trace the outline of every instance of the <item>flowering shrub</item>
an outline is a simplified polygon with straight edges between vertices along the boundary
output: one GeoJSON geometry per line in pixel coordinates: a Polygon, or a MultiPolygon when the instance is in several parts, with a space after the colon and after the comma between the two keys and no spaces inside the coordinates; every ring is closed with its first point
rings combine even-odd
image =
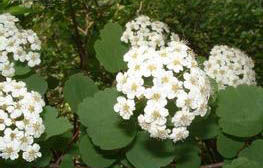
{"type": "Polygon", "coordinates": [[[251,2],[244,6],[243,2],[217,1],[208,2],[199,0],[179,1],[168,0],[164,1],[119,1],[103,0],[85,1],[81,0],[53,1],[20,1],[0,0],[0,150],[0,167],[11,168],[145,168],[233,168],[241,167],[252,168],[262,168],[263,135],[263,93],[262,84],[260,80],[258,54],[236,44],[238,38],[246,44],[255,49],[255,45],[260,46],[257,38],[261,38],[260,27],[252,29],[258,25],[247,24],[262,17],[260,8],[255,8],[255,2],[251,2]],[[225,44],[241,48],[252,56],[251,58],[239,49],[217,45],[212,48],[216,43],[220,44],[224,42],[217,39],[226,39],[225,44]],[[207,14],[207,10],[213,10],[216,4],[223,5],[227,10],[207,14]],[[234,14],[227,17],[229,4],[242,5],[234,9],[234,14]],[[222,18],[226,20],[222,26],[215,27],[222,18]],[[204,29],[208,24],[216,24],[210,29],[204,29]],[[251,20],[247,18],[252,12],[256,15],[251,20]],[[228,25],[234,25],[230,35],[228,25]],[[29,9],[25,2],[33,2],[29,9]],[[251,34],[252,38],[242,38],[247,34],[251,34]],[[240,25],[249,25],[249,27],[240,29],[240,25]],[[240,18],[246,18],[244,23],[240,23],[240,18]],[[224,16],[214,20],[213,16],[224,16]],[[245,14],[239,14],[247,7],[245,14]],[[179,36],[189,41],[182,41],[179,36]],[[237,32],[239,36],[231,36],[237,32]],[[140,14],[149,14],[150,17],[140,14]]]}

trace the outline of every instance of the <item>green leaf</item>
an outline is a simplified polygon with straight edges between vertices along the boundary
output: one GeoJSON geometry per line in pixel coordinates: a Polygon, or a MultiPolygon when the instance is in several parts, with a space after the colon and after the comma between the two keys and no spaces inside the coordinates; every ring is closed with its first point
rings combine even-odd
{"type": "Polygon", "coordinates": [[[217,117],[212,114],[207,117],[208,118],[199,117],[195,118],[195,119],[191,125],[189,130],[190,132],[190,136],[194,137],[198,137],[202,139],[203,140],[209,139],[213,138],[217,136],[220,130],[218,125],[217,122],[217,117]]]}
{"type": "Polygon", "coordinates": [[[202,64],[208,59],[205,57],[201,56],[197,56],[196,59],[199,66],[200,67],[202,68],[200,69],[204,69],[204,65],[202,64]]]}
{"type": "Polygon", "coordinates": [[[37,159],[35,164],[34,165],[34,166],[41,167],[45,167],[49,165],[52,159],[52,153],[50,149],[48,148],[46,144],[42,142],[43,143],[39,144],[41,147],[40,151],[42,154],[41,158],[39,158],[37,159]]]}
{"type": "Polygon", "coordinates": [[[63,159],[59,167],[60,168],[74,168],[73,156],[69,154],[66,154],[63,158],[63,159]]]}
{"type": "MultiPolygon", "coordinates": [[[[45,146],[45,148],[48,148],[51,153],[52,148],[53,149],[62,153],[73,154],[73,153],[72,149],[73,151],[75,147],[73,144],[70,150],[68,148],[69,143],[72,141],[72,132],[73,131],[69,130],[68,131],[64,133],[57,136],[53,136],[48,139],[44,139],[40,145],[41,146],[45,146]]],[[[41,148],[42,150],[42,147],[41,148]]]]}
{"type": "Polygon", "coordinates": [[[175,158],[176,164],[176,168],[198,168],[201,164],[201,160],[199,156],[199,150],[197,146],[190,142],[183,142],[175,145],[175,153],[176,157],[175,158]]]}
{"type": "Polygon", "coordinates": [[[0,4],[0,9],[4,9],[10,4],[10,0],[2,0],[2,2],[0,4]]]}
{"type": "Polygon", "coordinates": [[[98,89],[94,82],[89,78],[85,76],[81,73],[77,73],[79,74],[72,75],[69,79],[65,84],[64,91],[64,95],[65,99],[69,104],[72,109],[73,112],[77,112],[77,108],[79,104],[80,103],[87,97],[92,97],[98,90],[98,89]]]}
{"type": "Polygon", "coordinates": [[[236,88],[229,87],[223,91],[220,91],[218,99],[218,107],[215,113],[220,117],[219,124],[225,133],[239,137],[249,137],[254,136],[258,134],[262,131],[263,125],[263,89],[255,86],[249,86],[243,85],[236,88]]]}
{"type": "Polygon", "coordinates": [[[44,95],[48,87],[47,82],[44,80],[45,79],[37,74],[34,74],[30,76],[27,78],[21,80],[25,82],[28,89],[29,90],[33,90],[38,92],[42,95],[44,95]]]}
{"type": "Polygon", "coordinates": [[[94,47],[96,52],[96,56],[97,58],[107,71],[114,73],[124,69],[126,68],[126,64],[123,60],[123,55],[127,52],[128,48],[122,44],[120,40],[122,33],[122,29],[120,25],[116,23],[109,23],[104,26],[104,29],[100,31],[100,38],[102,39],[97,40],[94,47]]]}
{"type": "Polygon", "coordinates": [[[220,154],[224,157],[227,158],[231,158],[235,157],[244,144],[240,139],[226,135],[222,133],[218,135],[217,142],[217,149],[220,154]]]}
{"type": "Polygon", "coordinates": [[[87,135],[83,137],[82,137],[79,144],[79,148],[81,159],[89,166],[93,168],[103,168],[108,167],[111,165],[115,162],[115,159],[113,158],[108,157],[104,155],[103,154],[101,151],[92,144],[88,136],[87,135]]]}
{"type": "Polygon", "coordinates": [[[259,165],[263,165],[263,154],[262,156],[263,150],[263,140],[257,140],[253,142],[252,145],[240,152],[239,157],[244,157],[252,161],[254,161],[258,163],[259,165]]]}
{"type": "Polygon", "coordinates": [[[140,168],[159,168],[167,165],[173,161],[175,156],[174,149],[172,141],[168,140],[161,141],[149,137],[148,133],[143,132],[139,132],[136,139],[134,143],[126,154],[126,156],[129,162],[135,166],[133,167],[140,168]]]}
{"type": "Polygon", "coordinates": [[[46,128],[45,133],[46,131],[46,139],[47,139],[53,136],[60,135],[72,129],[72,126],[69,121],[65,118],[57,118],[58,114],[58,112],[55,108],[48,106],[43,110],[45,110],[44,115],[44,124],[46,128]]]}
{"type": "Polygon", "coordinates": [[[97,92],[94,97],[88,97],[79,105],[78,109],[78,113],[81,123],[88,128],[87,130],[90,137],[93,143],[98,146],[104,150],[110,150],[122,148],[126,146],[131,143],[134,138],[136,133],[135,124],[132,120],[128,121],[121,120],[121,119],[116,113],[113,109],[114,104],[117,102],[118,92],[114,89],[105,89],[107,90],[97,92]]]}
{"type": "Polygon", "coordinates": [[[218,84],[215,79],[208,77],[212,91],[212,96],[216,96],[216,94],[218,91],[218,84]]]}
{"type": "Polygon", "coordinates": [[[0,159],[0,162],[1,168],[31,168],[33,167],[33,163],[31,163],[33,162],[29,163],[22,159],[10,160],[10,159],[8,160],[0,159]]]}
{"type": "Polygon", "coordinates": [[[14,67],[15,69],[15,74],[16,76],[25,75],[31,71],[31,69],[26,65],[22,63],[18,62],[16,62],[14,67]]]}
{"type": "Polygon", "coordinates": [[[15,6],[11,7],[4,11],[13,15],[23,15],[23,14],[31,12],[31,10],[32,9],[28,8],[21,6],[15,6]]]}
{"type": "Polygon", "coordinates": [[[260,168],[261,166],[257,163],[253,161],[246,159],[248,158],[241,157],[239,158],[238,158],[232,161],[232,163],[227,165],[224,165],[223,168],[260,168]]]}

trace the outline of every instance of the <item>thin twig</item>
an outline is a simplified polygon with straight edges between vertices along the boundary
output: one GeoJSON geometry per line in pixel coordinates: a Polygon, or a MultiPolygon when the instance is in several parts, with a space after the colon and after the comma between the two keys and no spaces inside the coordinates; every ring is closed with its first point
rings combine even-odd
{"type": "Polygon", "coordinates": [[[52,168],[58,168],[61,161],[66,153],[70,150],[72,146],[78,138],[79,136],[80,130],[79,132],[79,127],[74,131],[74,135],[72,137],[71,141],[68,143],[67,148],[64,153],[61,154],[55,162],[55,163],[50,166],[52,168]]]}
{"type": "Polygon", "coordinates": [[[140,4],[139,8],[136,12],[138,16],[139,15],[142,9],[143,3],[143,1],[141,1],[140,4]]]}
{"type": "Polygon", "coordinates": [[[224,162],[219,162],[221,163],[216,163],[214,164],[201,166],[200,168],[221,168],[224,164],[224,162]]]}
{"type": "Polygon", "coordinates": [[[71,17],[73,25],[73,26],[75,33],[75,37],[73,34],[73,38],[76,44],[77,49],[80,57],[80,64],[81,70],[84,66],[84,60],[86,56],[87,58],[86,51],[83,47],[83,43],[82,43],[80,34],[79,33],[78,24],[76,20],[76,16],[75,11],[73,7],[72,0],[68,0],[69,5],[70,9],[71,17]]]}

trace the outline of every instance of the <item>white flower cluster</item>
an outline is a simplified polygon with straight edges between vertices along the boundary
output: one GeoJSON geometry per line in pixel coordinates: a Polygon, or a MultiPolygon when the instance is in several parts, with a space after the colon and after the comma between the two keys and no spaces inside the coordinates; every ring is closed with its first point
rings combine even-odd
{"type": "Polygon", "coordinates": [[[6,77],[11,77],[15,74],[14,63],[16,61],[21,62],[25,62],[26,60],[29,67],[33,67],[40,64],[41,61],[40,58],[39,50],[41,49],[41,43],[36,34],[31,30],[27,30],[21,29],[16,26],[16,24],[19,20],[15,17],[7,13],[5,14],[1,14],[0,17],[0,70],[2,75],[6,77]]]}
{"type": "Polygon", "coordinates": [[[122,41],[126,43],[130,43],[132,47],[147,46],[154,48],[161,47],[165,46],[166,42],[168,39],[170,34],[171,34],[170,38],[175,40],[179,37],[175,34],[170,32],[169,28],[165,23],[158,21],[151,21],[150,17],[144,16],[142,15],[131,21],[126,24],[126,29],[121,38],[121,42],[122,41]]]}
{"type": "Polygon", "coordinates": [[[9,159],[14,160],[18,158],[20,151],[23,159],[30,162],[41,156],[40,150],[40,146],[36,143],[34,141],[35,138],[39,138],[43,133],[45,129],[40,113],[42,112],[45,104],[41,96],[38,92],[32,91],[31,92],[27,91],[26,85],[24,82],[12,80],[8,78],[5,82],[0,82],[0,157],[4,159],[9,159]]]}
{"type": "Polygon", "coordinates": [[[124,60],[128,65],[128,69],[126,73],[119,72],[116,77],[117,83],[117,90],[123,93],[124,95],[117,98],[117,102],[114,107],[114,109],[123,119],[128,120],[133,115],[136,110],[136,102],[145,102],[144,113],[138,115],[138,121],[141,128],[149,132],[151,137],[162,139],[171,139],[175,142],[185,139],[189,134],[187,128],[195,117],[199,115],[203,116],[207,113],[208,104],[211,88],[205,73],[198,67],[193,52],[183,42],[177,41],[171,41],[164,46],[158,49],[153,46],[142,43],[140,47],[133,46],[124,56],[124,60]],[[176,106],[173,111],[169,111],[167,107],[171,105],[176,106]],[[170,120],[172,124],[169,125],[170,120]]]}
{"type": "Polygon", "coordinates": [[[216,45],[218,46],[214,46],[210,53],[210,55],[209,60],[204,62],[204,69],[208,76],[216,80],[219,89],[223,89],[228,86],[233,86],[235,87],[242,84],[252,85],[256,85],[255,72],[253,69],[254,68],[254,64],[253,60],[240,50],[235,48],[231,48],[225,45],[216,45]]]}

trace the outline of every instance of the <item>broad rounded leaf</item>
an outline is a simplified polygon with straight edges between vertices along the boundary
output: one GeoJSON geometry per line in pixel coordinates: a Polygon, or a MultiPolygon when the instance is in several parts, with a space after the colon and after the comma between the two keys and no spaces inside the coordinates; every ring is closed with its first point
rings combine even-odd
{"type": "Polygon", "coordinates": [[[227,158],[231,158],[235,157],[244,144],[240,139],[226,135],[225,135],[222,133],[218,135],[217,142],[217,149],[220,154],[224,157],[227,158]]]}
{"type": "Polygon", "coordinates": [[[114,73],[119,71],[125,68],[127,66],[126,65],[123,60],[123,56],[127,50],[127,47],[122,44],[120,40],[122,33],[122,29],[120,25],[116,23],[109,23],[104,26],[103,30],[100,31],[100,38],[102,39],[97,40],[94,47],[96,52],[96,56],[97,58],[107,71],[114,73]]]}
{"type": "Polygon", "coordinates": [[[176,157],[175,158],[176,164],[176,168],[199,168],[200,164],[201,164],[201,160],[199,154],[199,149],[197,146],[190,142],[184,142],[180,143],[177,143],[175,146],[175,153],[176,157]]]}
{"type": "Polygon", "coordinates": [[[52,150],[51,152],[50,148],[46,147],[49,145],[47,145],[42,142],[39,144],[41,147],[40,151],[42,154],[41,158],[39,158],[37,159],[35,164],[34,165],[34,166],[41,167],[45,167],[49,165],[52,159],[52,150]]]}
{"type": "Polygon", "coordinates": [[[244,157],[248,159],[256,162],[261,165],[263,165],[263,154],[262,156],[263,150],[263,140],[257,140],[253,142],[252,145],[240,152],[239,156],[242,157],[244,157]]]}
{"type": "Polygon", "coordinates": [[[107,89],[96,93],[94,97],[88,97],[79,105],[78,109],[78,113],[81,123],[88,128],[87,130],[90,137],[93,143],[98,146],[102,149],[106,150],[110,150],[122,148],[126,146],[131,143],[134,138],[136,133],[135,124],[132,120],[128,121],[121,120],[121,119],[112,108],[117,101],[118,92],[114,89],[107,89]]]}
{"type": "Polygon", "coordinates": [[[253,161],[246,159],[248,158],[241,157],[239,158],[238,158],[232,161],[232,163],[227,165],[224,165],[223,168],[260,168],[261,166],[257,163],[253,161]]]}
{"type": "Polygon", "coordinates": [[[46,139],[47,139],[53,136],[60,135],[72,129],[72,126],[69,121],[65,118],[58,118],[58,112],[55,108],[48,106],[43,110],[45,110],[44,115],[44,123],[46,130],[45,128],[46,135],[46,139]]]}
{"type": "Polygon", "coordinates": [[[14,66],[15,70],[15,76],[19,76],[24,75],[30,72],[31,70],[26,64],[18,62],[16,62],[14,66]]]}
{"type": "Polygon", "coordinates": [[[126,156],[128,160],[134,167],[139,168],[159,168],[167,165],[173,161],[175,157],[174,149],[172,141],[167,140],[163,141],[157,140],[149,137],[148,133],[143,132],[139,132],[134,143],[126,154],[126,156]]]}
{"type": "Polygon", "coordinates": [[[66,154],[63,158],[63,159],[59,167],[60,168],[74,168],[73,156],[69,154],[66,154]]]}
{"type": "Polygon", "coordinates": [[[44,78],[40,76],[38,74],[34,74],[30,76],[27,78],[21,80],[25,82],[28,89],[29,90],[33,90],[38,92],[42,95],[44,95],[48,87],[47,83],[44,78]]]}
{"type": "Polygon", "coordinates": [[[89,166],[93,168],[104,168],[108,167],[113,164],[115,160],[114,158],[110,158],[103,155],[100,150],[96,148],[91,142],[88,136],[87,135],[83,137],[82,137],[79,144],[79,148],[81,159],[89,166]]]}
{"type": "Polygon", "coordinates": [[[80,102],[81,103],[84,99],[84,98],[93,96],[96,91],[97,93],[98,89],[94,82],[89,78],[80,73],[78,74],[72,75],[69,79],[65,84],[64,91],[64,95],[65,99],[69,104],[72,109],[73,112],[77,112],[77,108],[80,102]]]}
{"type": "Polygon", "coordinates": [[[204,140],[213,138],[217,136],[220,130],[220,129],[217,123],[217,118],[213,115],[212,114],[208,116],[210,117],[205,118],[197,117],[193,122],[190,127],[190,136],[195,137],[196,137],[200,138],[204,140]]]}
{"type": "Polygon", "coordinates": [[[249,137],[254,136],[261,132],[263,127],[263,89],[258,87],[252,86],[247,86],[243,85],[236,88],[229,87],[225,90],[220,92],[219,95],[218,107],[215,113],[220,117],[219,124],[225,133],[239,137],[249,137]]]}

